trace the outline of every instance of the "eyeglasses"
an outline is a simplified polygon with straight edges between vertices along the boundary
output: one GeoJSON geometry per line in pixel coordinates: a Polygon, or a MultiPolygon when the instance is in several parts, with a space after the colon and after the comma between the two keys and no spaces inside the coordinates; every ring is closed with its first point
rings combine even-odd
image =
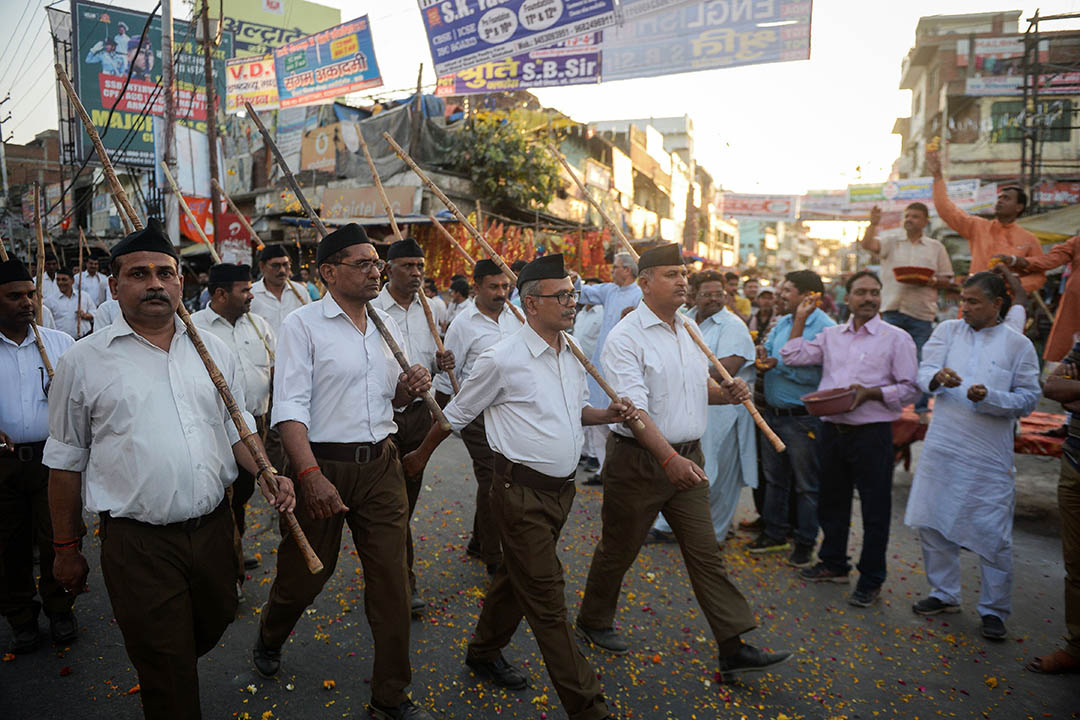
{"type": "Polygon", "coordinates": [[[565,307],[571,307],[577,304],[577,302],[580,296],[580,293],[576,291],[565,291],[560,293],[550,294],[539,294],[533,295],[533,297],[544,298],[555,298],[559,304],[565,307]]]}
{"type": "Polygon", "coordinates": [[[339,265],[352,267],[358,269],[362,272],[367,273],[374,267],[380,274],[386,266],[386,262],[381,259],[374,260],[362,260],[356,263],[342,261],[328,264],[339,265]]]}

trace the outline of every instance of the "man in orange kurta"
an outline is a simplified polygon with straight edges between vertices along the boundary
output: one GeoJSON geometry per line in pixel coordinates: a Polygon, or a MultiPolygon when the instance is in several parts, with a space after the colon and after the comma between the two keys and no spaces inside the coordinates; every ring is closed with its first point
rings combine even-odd
{"type": "MultiPolygon", "coordinates": [[[[1013,255],[1029,258],[1042,256],[1043,252],[1037,237],[1029,231],[1017,225],[1015,221],[1026,205],[1027,197],[1019,187],[1008,187],[1000,190],[995,207],[995,218],[990,220],[972,215],[959,209],[947,196],[946,184],[942,174],[939,152],[935,150],[926,153],[927,168],[933,176],[933,198],[935,207],[942,220],[969,242],[971,258],[970,274],[989,270],[991,257],[998,254],[1013,255]]],[[[1040,271],[1021,275],[1021,282],[1025,290],[1030,293],[1042,287],[1045,282],[1045,273],[1040,271]]]]}
{"type": "Polygon", "coordinates": [[[1015,256],[1010,254],[994,255],[1003,262],[1021,272],[1046,272],[1067,263],[1071,264],[1071,273],[1060,301],[1044,352],[1044,360],[1058,362],[1064,359],[1074,344],[1074,334],[1080,330],[1080,279],[1080,234],[1054,247],[1047,254],[1036,257],[1015,256]]]}

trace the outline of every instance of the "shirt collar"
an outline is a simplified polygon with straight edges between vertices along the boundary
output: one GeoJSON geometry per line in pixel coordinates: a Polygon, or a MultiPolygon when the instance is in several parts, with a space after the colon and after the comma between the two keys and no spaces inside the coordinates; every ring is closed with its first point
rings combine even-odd
{"type": "Polygon", "coordinates": [[[385,302],[397,306],[403,313],[408,313],[413,306],[419,304],[419,299],[414,297],[414,302],[410,304],[409,308],[402,306],[392,295],[389,290],[389,282],[380,289],[379,297],[385,302]]]}
{"type": "MultiPolygon", "coordinates": [[[[884,322],[879,313],[872,318],[859,329],[865,329],[870,335],[877,335],[881,327],[884,322]]],[[[844,332],[850,332],[855,333],[853,322],[854,318],[850,317],[842,327],[844,332]]]]}
{"type": "MultiPolygon", "coordinates": [[[[666,322],[658,317],[644,301],[637,305],[635,312],[639,313],[640,319],[640,324],[644,330],[655,325],[662,325],[671,328],[666,322]]],[[[676,317],[676,323],[679,321],[676,317]]]]}
{"type": "MultiPolygon", "coordinates": [[[[538,357],[548,350],[553,350],[546,340],[539,336],[527,322],[521,331],[526,346],[534,358],[538,357]]],[[[559,338],[560,352],[567,349],[561,337],[559,338]]]]}
{"type": "Polygon", "coordinates": [[[213,309],[211,305],[207,305],[206,310],[208,311],[207,314],[211,323],[218,323],[219,321],[230,327],[235,326],[231,323],[219,313],[213,309]]]}
{"type": "Polygon", "coordinates": [[[36,343],[33,330],[28,324],[28,331],[26,336],[21,344],[17,345],[12,340],[2,333],[0,333],[0,340],[14,347],[20,348],[32,344],[36,343]]]}
{"type": "MultiPolygon", "coordinates": [[[[135,336],[144,342],[148,342],[136,333],[132,327],[127,322],[122,312],[120,312],[104,332],[106,333],[106,345],[111,345],[115,339],[125,336],[135,336]]],[[[174,312],[173,316],[175,333],[186,334],[187,330],[184,324],[174,312]]]]}

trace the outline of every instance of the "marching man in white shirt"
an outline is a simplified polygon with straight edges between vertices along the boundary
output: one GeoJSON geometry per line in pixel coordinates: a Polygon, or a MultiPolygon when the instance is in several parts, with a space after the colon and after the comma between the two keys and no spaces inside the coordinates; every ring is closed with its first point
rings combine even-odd
{"type": "MultiPolygon", "coordinates": [[[[411,680],[410,647],[410,595],[406,562],[408,501],[397,450],[390,437],[395,431],[394,408],[403,408],[431,387],[431,373],[418,363],[403,373],[367,313],[366,305],[379,294],[379,279],[384,264],[361,226],[351,223],[322,238],[317,251],[317,268],[329,291],[322,299],[291,314],[283,323],[277,347],[272,417],[299,485],[297,519],[325,568],[311,575],[294,540],[286,534],[278,551],[277,573],[264,609],[253,653],[254,666],[263,676],[274,676],[280,668],[281,649],[302,614],[335,570],[344,522],[349,524],[364,573],[366,612],[375,644],[370,709],[381,720],[433,720],[431,715],[412,703],[405,691],[411,680]]],[[[400,346],[406,344],[393,318],[373,308],[400,346]]]]}
{"type": "MultiPolygon", "coordinates": [[[[605,409],[589,407],[585,371],[565,343],[560,331],[572,329],[578,295],[564,267],[562,255],[546,255],[525,265],[517,280],[528,325],[484,351],[475,362],[459,393],[444,409],[451,428],[459,431],[483,413],[488,441],[493,451],[496,481],[491,485],[490,499],[503,549],[503,561],[490,585],[465,662],[477,675],[502,687],[519,690],[528,686],[528,677],[505,660],[500,650],[509,644],[523,617],[527,620],[541,650],[550,677],[570,720],[599,720],[610,717],[597,677],[575,642],[565,603],[565,585],[557,552],[561,530],[570,511],[575,493],[574,476],[583,441],[582,424],[623,423],[636,415],[633,405],[626,399],[605,409]]],[[[410,472],[423,467],[436,447],[450,434],[435,425],[419,450],[405,459],[410,472]]]]}
{"type": "MultiPolygon", "coordinates": [[[[273,332],[265,320],[249,311],[252,300],[250,270],[247,265],[221,263],[210,267],[209,284],[210,301],[207,307],[192,314],[192,320],[199,330],[212,333],[224,342],[236,355],[238,372],[244,389],[245,409],[254,417],[256,431],[264,438],[269,403],[272,363],[269,351],[276,344],[273,332]]],[[[253,494],[255,486],[255,476],[240,467],[237,479],[233,484],[230,503],[237,529],[238,558],[244,567],[240,569],[238,580],[242,585],[245,569],[257,567],[257,559],[243,559],[241,542],[245,529],[246,504],[253,494]]]]}
{"type": "Polygon", "coordinates": [[[90,256],[86,257],[86,267],[74,279],[77,294],[80,284],[83,296],[89,295],[95,306],[101,306],[110,296],[107,277],[99,272],[99,261],[97,257],[90,256]]]}
{"type": "Polygon", "coordinates": [[[57,293],[42,300],[52,311],[56,328],[77,339],[91,333],[93,329],[93,313],[97,306],[93,298],[84,293],[80,298],[74,288],[73,275],[71,269],[63,268],[56,272],[57,293]]]}
{"type": "MultiPolygon", "coordinates": [[[[451,352],[439,353],[416,292],[421,292],[424,269],[424,251],[414,239],[406,238],[391,245],[387,253],[389,281],[371,303],[388,315],[396,322],[404,337],[405,343],[403,349],[409,362],[422,365],[432,373],[454,369],[454,358],[451,352]]],[[[393,437],[400,456],[415,450],[422,442],[433,422],[431,414],[421,398],[417,398],[393,415],[397,430],[393,437]]],[[[415,612],[424,608],[424,602],[418,592],[414,570],[414,545],[410,526],[407,535],[407,558],[411,596],[411,609],[415,612]]],[[[409,518],[411,522],[423,480],[423,471],[415,475],[405,474],[405,483],[409,505],[409,518]]]]}
{"type": "MultiPolygon", "coordinates": [[[[451,322],[444,341],[444,346],[459,366],[455,371],[459,383],[464,384],[480,354],[501,340],[516,333],[523,326],[508,306],[510,281],[492,260],[482,259],[476,263],[473,274],[476,296],[475,301],[464,305],[451,322]]],[[[472,536],[467,547],[467,553],[482,560],[486,565],[489,575],[493,575],[501,559],[498,531],[489,503],[490,489],[494,472],[493,455],[486,436],[483,414],[479,414],[459,432],[472,460],[477,487],[472,536]]],[[[450,398],[452,387],[446,374],[440,372],[435,381],[437,402],[443,406],[450,398]]]]}
{"type": "Polygon", "coordinates": [[[605,468],[601,539],[594,551],[577,625],[580,637],[590,645],[617,654],[625,654],[630,647],[613,626],[624,574],[631,567],[659,511],[663,513],[677,538],[694,591],[719,647],[719,668],[723,678],[770,667],[785,661],[791,653],[767,653],[743,643],[740,637],[757,625],[748,603],[726,574],[710,514],[709,489],[700,440],[706,429],[708,404],[736,404],[752,396],[744,380],[725,381],[722,386],[710,381],[709,361],[691,338],[677,310],[687,300],[687,273],[678,243],[649,249],[639,258],[639,279],[644,300],[609,333],[601,357],[605,376],[618,394],[627,396],[641,412],[647,428],[640,443],[626,427],[613,426],[605,468]]]}
{"type": "MultiPolygon", "coordinates": [[[[16,653],[32,652],[39,644],[38,615],[43,606],[50,623],[52,638],[59,646],[70,642],[77,636],[77,626],[73,613],[74,596],[66,592],[53,576],[54,540],[48,513],[48,470],[42,463],[42,454],[48,434],[48,377],[35,340],[33,328],[35,287],[29,273],[18,259],[0,262],[0,381],[5,389],[0,395],[0,610],[12,628],[13,636],[10,651],[16,653]],[[35,588],[32,548],[39,549],[41,577],[35,588]]],[[[54,366],[74,341],[63,332],[38,327],[49,360],[54,366]]]]}
{"type": "Polygon", "coordinates": [[[261,279],[254,283],[251,289],[253,296],[251,310],[263,318],[269,323],[275,334],[280,337],[280,328],[283,321],[290,313],[306,304],[305,298],[309,297],[306,287],[290,281],[291,267],[291,259],[284,245],[265,245],[259,256],[259,269],[262,275],[261,279]]]}
{"type": "MultiPolygon", "coordinates": [[[[151,219],[145,229],[129,235],[113,248],[111,286],[123,313],[107,331],[89,336],[61,356],[50,393],[49,436],[43,463],[50,468],[49,497],[56,547],[54,576],[68,591],[77,594],[85,590],[88,567],[78,543],[84,533],[83,510],[101,514],[101,566],[113,611],[139,679],[145,718],[200,718],[197,658],[215,647],[237,608],[232,520],[225,497],[227,487],[236,479],[238,463],[253,474],[258,471],[176,310],[183,294],[178,254],[158,221],[151,219]]],[[[243,388],[233,352],[209,333],[201,338],[241,408],[245,407],[243,388]]],[[[268,501],[282,511],[295,506],[291,480],[279,476],[279,493],[268,501]]]]}

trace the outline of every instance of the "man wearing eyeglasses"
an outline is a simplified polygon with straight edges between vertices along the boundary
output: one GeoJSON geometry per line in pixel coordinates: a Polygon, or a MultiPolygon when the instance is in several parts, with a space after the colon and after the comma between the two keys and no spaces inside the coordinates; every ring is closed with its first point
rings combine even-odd
{"type": "Polygon", "coordinates": [[[335,570],[344,523],[348,522],[364,573],[365,607],[374,642],[370,711],[383,720],[431,720],[431,715],[412,703],[405,691],[411,681],[410,646],[410,598],[406,554],[409,505],[397,449],[390,436],[396,432],[394,409],[408,406],[432,385],[429,370],[417,363],[403,373],[367,312],[376,312],[400,347],[407,344],[393,318],[368,304],[378,296],[383,263],[362,227],[351,223],[324,237],[317,249],[317,269],[329,291],[323,298],[292,313],[283,321],[278,343],[272,421],[279,431],[299,489],[296,517],[325,568],[321,573],[311,575],[293,537],[285,535],[278,552],[277,573],[264,609],[252,657],[257,671],[268,678],[280,669],[282,648],[296,624],[335,570]]]}
{"type": "MultiPolygon", "coordinates": [[[[438,352],[426,315],[416,293],[421,291],[425,262],[423,250],[413,238],[406,238],[391,245],[387,253],[389,281],[371,303],[390,316],[397,324],[405,339],[403,349],[409,361],[423,366],[433,374],[454,369],[454,357],[452,351],[438,352]]],[[[397,430],[393,437],[399,453],[403,456],[419,446],[433,422],[431,414],[421,398],[417,397],[409,405],[393,414],[397,430]]],[[[407,555],[411,598],[410,605],[414,613],[422,610],[425,604],[418,591],[414,569],[414,542],[410,527],[407,533],[407,555]]],[[[405,482],[409,505],[409,520],[413,515],[423,480],[421,473],[417,475],[405,475],[405,482]]]]}
{"type": "MultiPolygon", "coordinates": [[[[501,650],[509,644],[523,617],[527,620],[539,646],[551,680],[570,720],[600,720],[610,717],[598,678],[576,645],[567,614],[562,567],[557,554],[559,535],[574,501],[576,464],[583,444],[582,424],[622,423],[635,416],[635,408],[626,399],[602,409],[589,407],[586,373],[567,346],[564,331],[572,328],[578,296],[564,267],[562,255],[546,255],[527,264],[519,273],[517,284],[528,325],[482,352],[457,396],[444,409],[452,429],[461,430],[482,413],[494,458],[495,478],[489,498],[503,548],[503,561],[490,584],[473,638],[469,643],[465,663],[481,678],[508,689],[521,690],[530,685],[529,677],[504,659],[501,650]]],[[[404,459],[409,472],[424,467],[434,449],[451,433],[435,425],[419,449],[404,459]]]]}
{"type": "Polygon", "coordinates": [[[606,471],[602,512],[602,534],[593,556],[577,624],[580,638],[589,645],[616,654],[627,654],[630,646],[613,626],[624,574],[631,567],[658,513],[662,512],[677,538],[694,591],[718,645],[720,676],[725,680],[744,673],[761,671],[785,661],[791,653],[768,653],[744,643],[740,636],[755,628],[755,617],[744,597],[727,576],[710,516],[709,489],[700,439],[705,434],[708,405],[738,404],[752,397],[746,382],[740,379],[711,382],[709,362],[690,337],[684,317],[677,312],[686,300],[688,283],[679,245],[672,243],[642,252],[638,263],[643,300],[610,334],[601,357],[606,377],[619,395],[626,395],[640,411],[646,429],[634,436],[627,427],[613,426],[606,471]]]}
{"type": "MultiPolygon", "coordinates": [[[[38,614],[43,605],[50,622],[52,639],[59,644],[69,643],[78,633],[73,611],[74,595],[66,593],[53,576],[53,540],[48,504],[48,470],[42,463],[42,454],[49,432],[46,388],[48,380],[31,325],[34,320],[34,283],[28,271],[18,259],[0,263],[0,381],[5,388],[0,397],[0,553],[0,609],[11,627],[13,635],[9,650],[16,654],[32,652],[39,644],[38,614]],[[32,547],[39,549],[41,578],[35,589],[32,547]]],[[[39,326],[42,342],[53,366],[74,341],[62,332],[39,326]]]]}
{"type": "Polygon", "coordinates": [[[292,312],[305,304],[301,298],[307,295],[307,289],[301,285],[290,280],[291,270],[291,260],[284,244],[265,245],[259,256],[259,269],[262,277],[252,285],[251,289],[253,297],[250,311],[265,319],[270,325],[275,335],[280,337],[279,333],[283,320],[292,312]]]}

